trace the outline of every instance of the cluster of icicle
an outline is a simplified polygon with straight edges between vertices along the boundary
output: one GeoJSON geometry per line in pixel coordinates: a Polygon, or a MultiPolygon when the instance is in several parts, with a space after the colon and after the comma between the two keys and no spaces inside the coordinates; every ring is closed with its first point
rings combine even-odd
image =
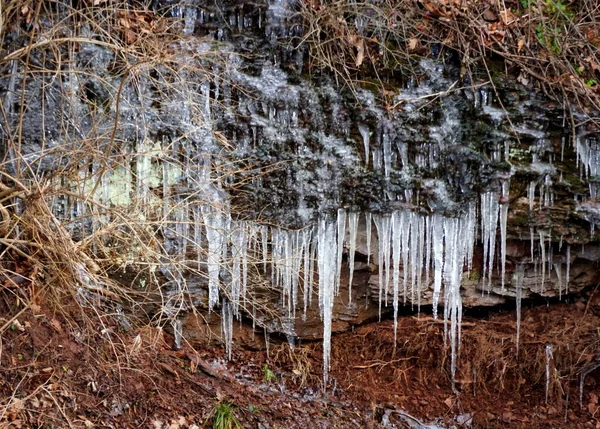
{"type": "MultiPolygon", "coordinates": [[[[348,250],[350,300],[359,222],[361,214],[340,209],[336,215],[322,215],[315,226],[301,230],[287,230],[244,221],[224,221],[224,215],[214,212],[204,216],[203,221],[206,229],[209,288],[209,305],[212,310],[219,302],[221,293],[220,270],[230,270],[232,279],[225,292],[230,302],[223,306],[224,337],[231,342],[231,319],[240,315],[240,304],[248,301],[248,264],[257,263],[262,266],[265,273],[270,272],[272,284],[279,288],[288,318],[294,319],[298,308],[303,304],[305,318],[307,309],[311,304],[314,289],[318,288],[318,303],[323,324],[324,379],[327,383],[330,364],[331,330],[334,300],[340,289],[343,251],[348,250]],[[228,229],[229,239],[224,239],[224,232],[228,229]],[[224,246],[231,246],[228,253],[224,246]],[[248,261],[254,255],[253,263],[248,261]]],[[[437,306],[442,303],[445,332],[451,351],[451,372],[455,373],[460,337],[462,306],[460,291],[463,272],[471,268],[474,248],[479,228],[477,204],[471,203],[460,217],[447,217],[437,213],[424,215],[408,210],[399,210],[389,214],[365,214],[367,242],[367,254],[371,253],[370,245],[373,224],[378,235],[379,307],[390,305],[387,297],[391,295],[396,329],[398,307],[408,299],[419,304],[423,290],[433,287],[433,315],[437,318],[437,306]]],[[[480,214],[482,237],[487,244],[485,257],[489,260],[485,276],[490,279],[498,218],[504,218],[498,192],[482,195],[480,214]]],[[[500,246],[503,253],[500,259],[505,260],[505,246],[500,246]]],[[[227,350],[231,351],[231,344],[227,344],[227,350]]]]}
{"type": "MultiPolygon", "coordinates": [[[[508,186],[507,180],[499,191],[483,193],[479,204],[469,203],[458,217],[447,217],[437,213],[425,215],[406,209],[384,214],[349,212],[340,208],[336,214],[322,214],[315,225],[298,231],[233,219],[225,202],[218,204],[194,203],[182,204],[172,200],[165,185],[165,220],[170,224],[165,229],[165,249],[170,249],[169,254],[185,259],[190,248],[196,248],[197,262],[187,260],[187,264],[197,264],[198,270],[206,273],[208,280],[208,306],[211,311],[220,305],[223,319],[222,327],[228,358],[232,349],[232,318],[241,318],[242,310],[251,313],[249,266],[256,263],[281,293],[287,320],[294,320],[298,309],[303,307],[303,318],[316,294],[323,323],[324,380],[326,384],[328,377],[334,299],[340,290],[343,253],[347,250],[349,273],[349,295],[352,302],[352,285],[360,217],[364,218],[367,246],[366,253],[370,256],[374,224],[377,237],[377,263],[379,270],[378,296],[380,313],[383,306],[387,307],[391,296],[396,330],[399,305],[408,302],[420,304],[423,291],[433,289],[433,316],[437,318],[438,305],[443,305],[445,337],[449,342],[451,353],[451,371],[454,376],[459,345],[462,308],[460,290],[463,271],[471,269],[474,246],[477,240],[483,241],[484,255],[483,280],[489,291],[495,257],[497,230],[500,229],[500,258],[503,283],[506,257],[506,233],[508,186]]],[[[203,192],[218,200],[219,193],[206,186],[203,192]]],[[[75,220],[83,214],[72,213],[75,220]]]]}

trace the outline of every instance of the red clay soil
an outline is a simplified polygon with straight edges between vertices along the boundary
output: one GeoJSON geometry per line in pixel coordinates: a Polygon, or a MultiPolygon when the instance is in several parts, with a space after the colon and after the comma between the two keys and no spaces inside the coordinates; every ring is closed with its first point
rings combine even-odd
{"type": "Polygon", "coordinates": [[[223,347],[205,344],[185,345],[182,350],[172,351],[173,338],[161,329],[152,327],[123,330],[114,314],[98,315],[90,308],[62,306],[60,313],[40,304],[23,308],[16,295],[1,293],[0,314],[9,316],[21,312],[15,319],[4,317],[0,348],[0,428],[172,428],[217,427],[214,419],[230,410],[239,426],[232,419],[230,428],[419,428],[415,419],[441,427],[492,428],[600,428],[600,369],[595,369],[600,341],[600,320],[588,298],[582,298],[576,303],[523,309],[519,355],[515,346],[515,312],[497,313],[483,319],[463,321],[461,353],[454,387],[449,374],[449,355],[443,344],[444,324],[428,316],[400,318],[396,348],[392,321],[366,325],[333,338],[330,384],[323,395],[321,383],[322,349],[320,343],[299,344],[292,353],[288,344],[272,341],[270,350],[249,351],[234,346],[233,361],[225,363],[223,347]],[[586,372],[581,406],[579,398],[579,383],[582,372],[586,372]]]}

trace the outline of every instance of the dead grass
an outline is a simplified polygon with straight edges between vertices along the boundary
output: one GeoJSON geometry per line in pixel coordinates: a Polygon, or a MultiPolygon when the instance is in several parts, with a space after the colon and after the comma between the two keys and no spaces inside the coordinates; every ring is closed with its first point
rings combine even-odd
{"type": "MultiPolygon", "coordinates": [[[[110,1],[72,3],[60,1],[36,2],[25,0],[0,4],[0,54],[0,71],[10,87],[0,111],[7,130],[0,166],[0,287],[16,292],[24,303],[0,324],[0,334],[23,312],[41,300],[52,301],[58,311],[65,302],[79,302],[87,317],[96,316],[95,304],[112,301],[112,318],[123,319],[118,308],[137,308],[152,292],[156,311],[146,317],[159,326],[168,325],[181,311],[195,310],[194,296],[185,279],[191,276],[206,281],[206,246],[194,240],[205,235],[200,205],[212,205],[213,210],[226,212],[216,201],[206,200],[201,168],[203,153],[191,154],[196,131],[204,129],[206,100],[199,100],[201,82],[209,88],[216,70],[225,66],[226,54],[182,35],[183,21],[164,17],[149,9],[144,2],[110,1]],[[158,103],[165,112],[173,108],[168,101],[178,99],[189,106],[189,130],[174,137],[159,138],[141,133],[133,144],[127,138],[122,112],[137,107],[129,102],[158,103]],[[59,91],[64,97],[63,114],[56,131],[60,135],[42,136],[34,152],[23,150],[28,124],[29,86],[39,85],[42,101],[59,91]],[[94,48],[99,46],[110,61],[105,74],[96,73],[93,62],[94,48]],[[130,269],[138,273],[128,285],[116,281],[113,273],[130,269]],[[90,64],[77,64],[86,49],[93,53],[90,64]],[[162,177],[144,177],[143,173],[153,167],[162,177]],[[169,239],[184,247],[177,252],[167,246],[169,239]],[[170,283],[171,294],[166,294],[164,284],[170,283]],[[192,91],[189,82],[200,82],[192,91]],[[160,271],[167,266],[169,278],[160,271]],[[73,111],[78,105],[86,114],[73,111]]],[[[212,183],[227,182],[231,189],[242,185],[230,178],[240,176],[246,181],[278,166],[255,169],[252,160],[228,161],[226,155],[232,147],[221,133],[208,132],[224,152],[211,154],[212,183]]],[[[248,314],[272,311],[257,300],[253,308],[245,308],[248,314]]],[[[42,111],[42,135],[46,118],[57,118],[56,112],[42,111]]],[[[258,279],[261,273],[251,267],[249,277],[258,279]]],[[[223,270],[232,266],[228,259],[223,260],[223,270]]]]}
{"type": "Polygon", "coordinates": [[[551,96],[565,100],[581,108],[599,109],[600,81],[600,39],[597,28],[600,21],[600,6],[592,0],[580,0],[569,2],[558,0],[529,0],[496,2],[480,1],[426,0],[417,3],[394,0],[357,2],[304,0],[299,3],[298,13],[302,18],[306,32],[300,43],[307,45],[310,56],[309,69],[316,71],[324,69],[334,73],[339,82],[353,87],[365,81],[379,81],[383,89],[385,79],[392,77],[408,80],[416,74],[412,68],[419,58],[433,56],[443,57],[454,52],[458,53],[461,66],[461,77],[467,83],[476,82],[479,76],[494,82],[496,73],[505,73],[516,78],[526,86],[534,86],[551,96]]]}

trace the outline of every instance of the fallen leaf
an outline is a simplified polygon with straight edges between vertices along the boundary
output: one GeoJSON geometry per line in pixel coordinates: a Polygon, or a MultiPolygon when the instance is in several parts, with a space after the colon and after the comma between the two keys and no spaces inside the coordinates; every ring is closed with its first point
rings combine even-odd
{"type": "Polygon", "coordinates": [[[504,9],[504,10],[500,12],[499,17],[500,15],[500,20],[507,26],[508,26],[514,23],[517,19],[517,18],[512,12],[510,9],[504,9]]]}
{"type": "Polygon", "coordinates": [[[419,44],[419,39],[415,38],[411,38],[408,42],[408,47],[409,51],[413,51],[416,50],[419,44]]]}
{"type": "Polygon", "coordinates": [[[519,54],[522,50],[525,44],[524,38],[523,40],[522,38],[517,41],[517,51],[519,54]]]}
{"type": "Polygon", "coordinates": [[[486,21],[491,22],[498,21],[498,17],[492,10],[488,8],[483,13],[483,19],[486,21]]]}
{"type": "Polygon", "coordinates": [[[63,333],[63,330],[61,325],[59,321],[55,318],[52,318],[49,323],[51,327],[55,329],[58,333],[63,333]]]}

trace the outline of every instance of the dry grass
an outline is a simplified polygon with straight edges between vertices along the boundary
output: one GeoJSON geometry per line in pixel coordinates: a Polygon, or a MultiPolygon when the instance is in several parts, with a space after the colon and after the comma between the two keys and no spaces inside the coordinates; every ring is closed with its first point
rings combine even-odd
{"type": "Polygon", "coordinates": [[[412,67],[419,58],[437,53],[441,56],[453,52],[458,53],[461,65],[461,78],[474,83],[479,75],[493,81],[495,72],[506,73],[528,86],[533,85],[552,96],[572,100],[573,104],[583,108],[599,109],[600,81],[600,39],[597,28],[600,21],[600,6],[594,0],[580,0],[569,2],[558,0],[528,0],[495,2],[481,1],[426,0],[417,3],[394,0],[357,2],[304,0],[299,3],[299,9],[306,31],[301,43],[308,46],[311,69],[332,71],[340,82],[353,87],[365,79],[382,81],[391,76],[408,80],[414,73],[412,67]]]}
{"type": "MultiPolygon", "coordinates": [[[[156,311],[148,315],[156,324],[165,325],[181,311],[195,310],[194,294],[185,281],[191,277],[206,281],[206,245],[195,242],[194,231],[205,228],[199,205],[210,205],[217,211],[235,210],[207,197],[204,189],[226,181],[232,189],[242,185],[231,177],[242,176],[245,181],[266,172],[255,168],[251,160],[227,161],[227,153],[233,148],[221,134],[205,126],[208,93],[201,99],[202,83],[209,89],[216,70],[225,68],[226,54],[182,35],[183,20],[163,17],[144,6],[144,2],[84,2],[74,7],[63,1],[34,2],[25,0],[0,4],[0,43],[0,72],[10,88],[0,108],[5,133],[0,170],[0,285],[4,291],[16,289],[26,307],[20,308],[3,321],[0,333],[27,307],[50,297],[58,310],[66,299],[80,303],[94,315],[94,305],[106,301],[132,309],[151,297],[156,311]],[[189,128],[176,136],[158,137],[141,132],[132,144],[122,112],[140,108],[133,103],[157,103],[166,113],[175,107],[168,100],[178,100],[189,107],[189,128]],[[42,122],[35,131],[42,134],[34,152],[24,150],[25,143],[31,144],[28,104],[34,84],[41,89],[40,99],[50,99],[60,92],[62,115],[41,109],[42,122]],[[205,132],[223,151],[210,154],[211,180],[203,180],[201,167],[205,154],[198,150],[196,132],[205,132]],[[96,73],[93,63],[81,64],[81,53],[87,50],[98,56],[101,51],[110,62],[105,73],[96,73]],[[115,280],[115,272],[136,271],[136,276],[121,284],[115,280]],[[45,123],[60,117],[55,135],[44,135],[45,123]],[[176,242],[185,249],[175,252],[167,243],[176,242]],[[151,170],[154,177],[144,177],[151,170]]],[[[249,314],[269,312],[266,305],[257,301],[253,308],[244,308],[249,314]]],[[[261,278],[254,264],[249,271],[250,278],[261,278]]],[[[144,131],[146,118],[137,119],[136,125],[144,131]]],[[[223,270],[230,269],[230,260],[223,260],[223,270]]]]}

